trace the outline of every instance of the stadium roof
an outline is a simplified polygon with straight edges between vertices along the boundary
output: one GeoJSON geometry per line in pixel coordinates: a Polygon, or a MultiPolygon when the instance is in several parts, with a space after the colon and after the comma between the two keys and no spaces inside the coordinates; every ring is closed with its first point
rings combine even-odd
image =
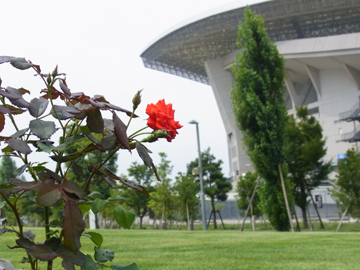
{"type": "MultiPolygon", "coordinates": [[[[206,84],[210,84],[203,64],[208,60],[220,58],[238,49],[236,45],[238,22],[243,20],[243,11],[245,7],[236,7],[226,11],[221,10],[189,22],[185,25],[173,30],[169,31],[145,50],[141,55],[145,67],[197,81],[206,84]]],[[[360,0],[274,0],[251,5],[251,9],[264,18],[268,35],[274,42],[278,41],[345,34],[360,32],[360,0]]]]}

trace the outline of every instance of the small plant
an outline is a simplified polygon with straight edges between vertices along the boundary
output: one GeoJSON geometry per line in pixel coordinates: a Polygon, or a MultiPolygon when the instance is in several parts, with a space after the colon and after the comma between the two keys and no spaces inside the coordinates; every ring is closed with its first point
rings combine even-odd
{"type": "Polygon", "coordinates": [[[0,235],[6,233],[15,233],[18,238],[10,249],[23,248],[28,255],[21,260],[30,264],[32,270],[39,269],[39,261],[47,261],[47,270],[52,269],[53,260],[61,257],[63,269],[75,269],[75,265],[81,266],[81,269],[97,269],[101,268],[124,269],[138,269],[136,264],[125,265],[109,264],[114,258],[114,252],[101,248],[103,239],[100,234],[93,232],[85,232],[85,223],[82,215],[91,208],[95,212],[101,211],[110,203],[114,205],[114,217],[121,227],[128,228],[132,225],[135,217],[134,213],[123,208],[117,202],[124,199],[118,195],[99,200],[94,193],[89,194],[89,188],[95,181],[105,181],[112,189],[119,182],[144,194],[149,195],[145,188],[133,182],[121,178],[106,167],[107,161],[121,149],[131,152],[135,149],[146,165],[153,170],[158,180],[160,180],[148,150],[143,143],[156,141],[160,138],[165,138],[169,141],[175,138],[178,129],[182,127],[174,118],[174,111],[171,104],[165,104],[164,100],[148,105],[146,111],[149,116],[147,126],[128,136],[129,126],[133,118],[139,117],[134,113],[141,102],[141,91],[137,92],[132,101],[133,107],[131,111],[111,104],[101,94],[90,97],[83,93],[73,93],[67,86],[65,74],[59,73],[57,66],[51,74],[43,74],[40,67],[22,58],[2,56],[0,60],[0,64],[7,63],[20,70],[33,69],[38,77],[44,82],[45,88],[40,91],[40,97],[26,101],[24,97],[29,91],[23,88],[18,89],[10,87],[3,88],[0,81],[0,132],[5,128],[5,116],[8,116],[17,132],[9,136],[1,136],[0,141],[6,145],[1,149],[3,154],[20,159],[24,164],[13,173],[18,178],[24,171],[28,171],[33,181],[25,182],[17,178],[8,179],[7,183],[0,186],[0,209],[6,204],[12,209],[18,224],[18,229],[8,227],[5,221],[0,229],[0,235]],[[44,216],[46,241],[42,243],[34,243],[35,234],[24,230],[17,204],[22,198],[33,202],[44,208],[44,216]],[[77,164],[77,159],[95,151],[99,153],[99,158],[96,164],[88,164],[86,169],[77,164]],[[94,257],[81,253],[81,236],[89,237],[95,245],[94,257]],[[56,169],[52,170],[47,167],[49,160],[40,163],[31,160],[33,151],[41,152],[56,163],[56,169]],[[76,183],[67,179],[67,173],[71,170],[77,175],[83,175],[85,169],[91,174],[84,183],[76,183]],[[22,127],[15,121],[16,115],[28,113],[33,119],[22,127]],[[58,220],[50,220],[50,208],[62,208],[62,218],[58,220]],[[60,138],[58,144],[50,140],[56,133],[60,138]],[[111,120],[103,118],[103,112],[113,115],[111,120]],[[88,140],[87,146],[79,149],[79,143],[88,140]],[[128,117],[127,124],[123,123],[122,117],[128,117]],[[60,231],[50,229],[60,227],[60,231]],[[145,131],[150,126],[152,131],[145,131]],[[106,152],[106,159],[101,158],[106,152]]]}

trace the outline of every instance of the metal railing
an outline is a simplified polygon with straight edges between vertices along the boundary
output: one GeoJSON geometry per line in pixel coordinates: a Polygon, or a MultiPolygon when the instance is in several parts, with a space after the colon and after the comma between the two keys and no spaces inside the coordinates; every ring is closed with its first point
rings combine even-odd
{"type": "Polygon", "coordinates": [[[360,119],[360,114],[359,116],[360,110],[360,102],[357,102],[357,103],[353,105],[351,109],[349,111],[343,112],[339,114],[339,121],[349,121],[353,120],[360,119]]]}
{"type": "Polygon", "coordinates": [[[348,142],[360,141],[360,125],[358,125],[353,131],[346,133],[345,133],[341,135],[341,141],[350,141],[348,142]]]}

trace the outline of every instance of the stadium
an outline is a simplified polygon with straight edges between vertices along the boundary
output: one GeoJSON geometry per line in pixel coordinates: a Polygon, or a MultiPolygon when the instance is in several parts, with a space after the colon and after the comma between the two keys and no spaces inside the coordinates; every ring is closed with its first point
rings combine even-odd
{"type": "MultiPolygon", "coordinates": [[[[268,35],[275,44],[285,60],[285,68],[287,76],[285,83],[285,97],[288,114],[294,114],[296,106],[307,105],[309,112],[319,120],[323,128],[323,133],[327,140],[327,153],[325,160],[332,160],[335,171],[339,159],[343,158],[348,148],[357,148],[357,142],[360,138],[360,125],[355,121],[360,119],[360,0],[278,0],[274,1],[262,1],[249,7],[264,18],[268,35]]],[[[235,122],[231,107],[230,93],[234,80],[230,69],[239,51],[236,45],[238,22],[243,20],[243,11],[245,7],[234,4],[217,9],[187,20],[179,26],[172,28],[150,45],[141,55],[145,67],[178,76],[211,86],[220,112],[227,135],[228,148],[231,176],[235,184],[239,177],[249,169],[251,163],[242,146],[242,135],[235,122]]],[[[329,184],[325,183],[313,192],[319,203],[330,206],[322,211],[332,211],[330,205],[335,207],[334,202],[327,194],[327,188],[329,184]]]]}

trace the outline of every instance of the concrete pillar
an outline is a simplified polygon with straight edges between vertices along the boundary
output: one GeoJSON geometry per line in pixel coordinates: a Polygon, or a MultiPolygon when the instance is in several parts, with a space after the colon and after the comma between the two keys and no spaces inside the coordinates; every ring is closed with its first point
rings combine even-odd
{"type": "Polygon", "coordinates": [[[246,173],[246,165],[252,163],[243,148],[242,135],[236,123],[235,118],[232,112],[232,102],[230,95],[234,79],[230,70],[226,69],[224,63],[224,59],[217,59],[213,60],[209,60],[205,62],[205,68],[220,112],[227,135],[228,146],[231,176],[233,179],[233,187],[235,188],[237,182],[242,173],[246,173]]]}

